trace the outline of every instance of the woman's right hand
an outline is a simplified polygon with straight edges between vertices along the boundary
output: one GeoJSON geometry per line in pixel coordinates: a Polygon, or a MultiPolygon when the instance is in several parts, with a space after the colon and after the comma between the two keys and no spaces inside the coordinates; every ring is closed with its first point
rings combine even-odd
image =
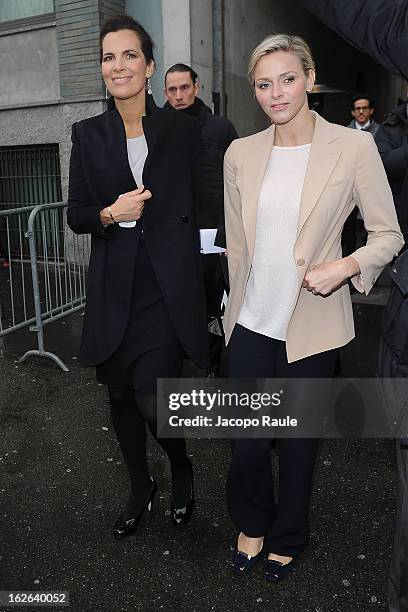
{"type": "MultiPolygon", "coordinates": [[[[151,198],[152,194],[149,190],[145,190],[143,185],[137,189],[123,194],[110,206],[111,213],[116,223],[124,221],[138,221],[141,217],[143,212],[145,201],[151,198]]],[[[100,215],[102,224],[110,224],[113,222],[108,210],[108,206],[101,211],[100,215]]]]}

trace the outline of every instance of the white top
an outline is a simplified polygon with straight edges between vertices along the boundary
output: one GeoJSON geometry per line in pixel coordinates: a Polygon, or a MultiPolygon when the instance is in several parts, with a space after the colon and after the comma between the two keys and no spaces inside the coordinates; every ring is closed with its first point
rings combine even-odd
{"type": "Polygon", "coordinates": [[[135,138],[127,139],[127,148],[129,164],[137,186],[139,187],[143,184],[142,177],[144,165],[148,154],[148,149],[146,140],[144,135],[135,138]]]}
{"type": "Polygon", "coordinates": [[[293,251],[296,238],[301,197],[311,146],[308,144],[294,147],[273,147],[260,192],[257,211],[255,245],[252,265],[245,292],[244,300],[238,320],[239,324],[253,331],[275,339],[285,341],[287,336],[287,327],[298,296],[298,273],[293,251]]]}

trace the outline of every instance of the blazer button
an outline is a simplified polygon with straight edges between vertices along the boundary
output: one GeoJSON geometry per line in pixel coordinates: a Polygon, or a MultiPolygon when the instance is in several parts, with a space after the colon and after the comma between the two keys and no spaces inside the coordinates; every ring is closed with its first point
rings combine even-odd
{"type": "Polygon", "coordinates": [[[181,217],[181,222],[184,223],[188,223],[189,221],[189,217],[185,215],[181,217]]]}
{"type": "Polygon", "coordinates": [[[303,258],[299,258],[301,259],[298,259],[296,263],[298,264],[296,265],[300,267],[303,266],[305,264],[305,260],[303,258]]]}

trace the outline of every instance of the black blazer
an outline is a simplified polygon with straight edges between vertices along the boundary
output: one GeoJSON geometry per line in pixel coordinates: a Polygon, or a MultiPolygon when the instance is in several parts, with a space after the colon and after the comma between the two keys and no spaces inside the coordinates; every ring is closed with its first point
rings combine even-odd
{"type": "MultiPolygon", "coordinates": [[[[209,358],[205,301],[199,249],[199,238],[194,207],[195,190],[223,193],[219,188],[222,176],[209,160],[202,144],[198,122],[182,113],[169,112],[159,109],[151,116],[143,117],[143,127],[148,147],[148,154],[143,173],[143,185],[152,192],[152,198],[146,202],[142,218],[145,243],[176,333],[187,355],[200,367],[207,367],[209,358]]],[[[125,129],[120,113],[115,109],[73,124],[67,220],[71,229],[78,234],[91,234],[91,252],[87,284],[87,301],[81,347],[81,361],[86,365],[98,365],[108,359],[118,347],[124,335],[129,317],[134,266],[140,231],[113,225],[104,228],[99,217],[100,210],[115,201],[119,195],[137,188],[128,162],[125,129]]]]}

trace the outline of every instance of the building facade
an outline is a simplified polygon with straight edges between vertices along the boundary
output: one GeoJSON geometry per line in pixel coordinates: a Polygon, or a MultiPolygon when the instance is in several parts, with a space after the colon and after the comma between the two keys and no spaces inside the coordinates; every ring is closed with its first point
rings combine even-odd
{"type": "Polygon", "coordinates": [[[99,55],[99,32],[101,25],[108,16],[127,12],[143,24],[155,40],[156,74],[153,79],[153,91],[158,105],[163,103],[163,74],[168,67],[177,62],[190,63],[199,74],[202,87],[201,97],[219,113],[227,115],[234,123],[241,136],[265,127],[266,120],[258,108],[246,77],[247,62],[251,51],[262,38],[273,31],[283,31],[302,35],[310,42],[317,61],[318,81],[346,93],[326,98],[326,112],[329,119],[345,124],[349,121],[347,95],[358,89],[368,89],[377,100],[377,120],[381,121],[387,111],[395,105],[403,90],[401,79],[389,74],[363,54],[356,51],[304,10],[296,0],[288,0],[284,3],[271,0],[0,0],[0,77],[2,85],[0,92],[0,207],[35,202],[48,202],[66,198],[71,127],[73,122],[102,112],[105,108],[105,88],[101,77],[99,55]]]}
{"type": "Polygon", "coordinates": [[[74,121],[100,113],[104,110],[105,91],[100,73],[98,35],[101,24],[108,15],[124,12],[125,0],[12,0],[0,0],[0,51],[2,58],[0,78],[3,85],[0,92],[0,156],[1,164],[0,187],[0,204],[4,209],[9,204],[44,203],[61,199],[66,195],[67,187],[71,126],[74,121]],[[21,189],[23,184],[29,185],[29,189],[21,189]]]}

